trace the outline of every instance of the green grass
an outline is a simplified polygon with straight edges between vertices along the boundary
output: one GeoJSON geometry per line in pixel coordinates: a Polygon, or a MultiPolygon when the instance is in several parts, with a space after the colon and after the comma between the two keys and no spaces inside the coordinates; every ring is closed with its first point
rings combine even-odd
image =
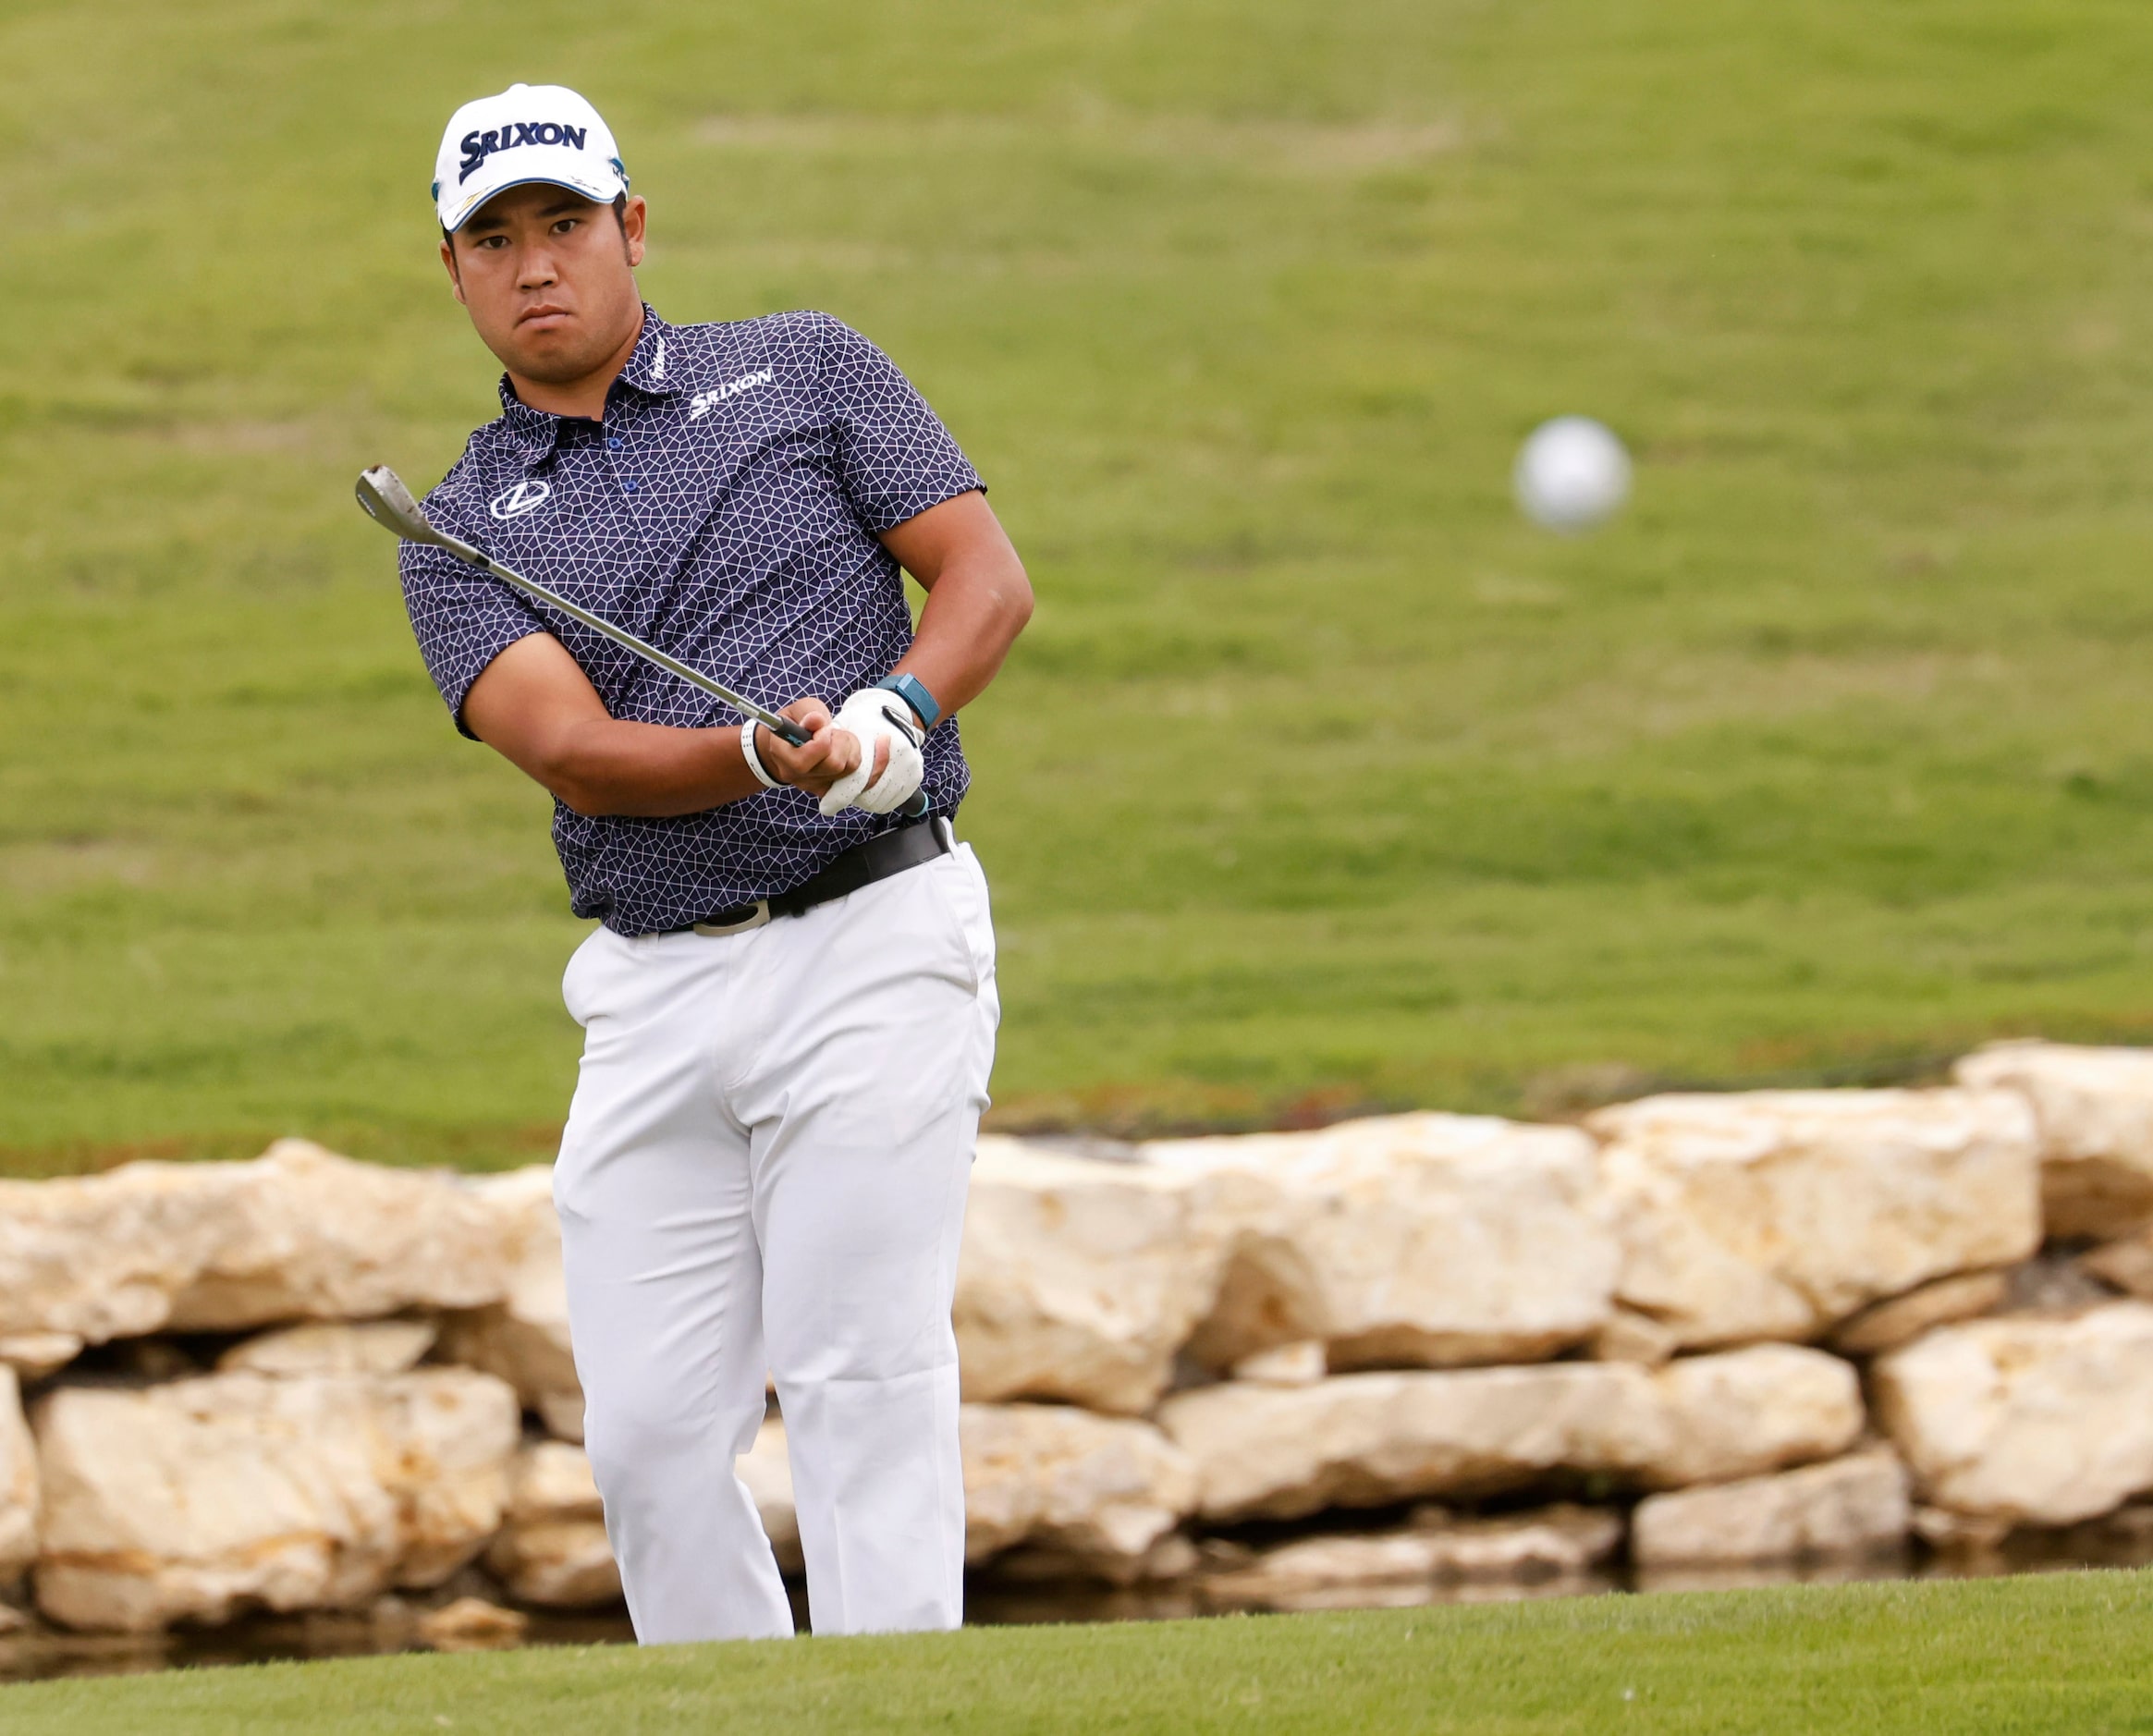
{"type": "Polygon", "coordinates": [[[324,1662],[0,1688],[0,1719],[9,1730],[78,1736],[155,1730],[163,1736],[299,1730],[331,1736],[458,1730],[486,1733],[721,1730],[734,1733],[939,1729],[956,1731],[1471,1731],[1482,1736],[1547,1732],[1984,1732],[1988,1736],[2153,1730],[2153,1586],[2145,1576],[2107,1572],[1987,1582],[1910,1583],[1090,1627],[969,1630],[958,1635],[324,1662]]]}
{"type": "Polygon", "coordinates": [[[2146,704],[2153,426],[2153,12],[2131,0],[1074,0],[1021,8],[961,0],[319,3],[11,0],[0,17],[0,1152],[21,1171],[105,1161],[118,1149],[228,1153],[301,1130],[380,1155],[500,1163],[544,1152],[573,1074],[556,973],[574,941],[536,790],[447,730],[399,618],[386,544],[348,499],[364,461],[433,477],[490,407],[493,370],[438,282],[423,188],[439,124],[456,101],[518,78],[575,81],[605,108],[654,209],[648,293],[675,320],[821,305],[865,328],[911,370],[979,462],[1039,584],[1041,614],[1000,687],[966,722],[981,775],[965,819],[996,883],[1008,1013],[997,1091],[1011,1119],[1144,1125],[1383,1102],[1547,1109],[1643,1081],[1893,1077],[1996,1033],[2153,1036],[2153,708],[2146,704]],[[1569,410],[1610,420],[1639,458],[1635,510],[1602,535],[1569,542],[1521,526],[1505,490],[1519,437],[1569,410]]]}

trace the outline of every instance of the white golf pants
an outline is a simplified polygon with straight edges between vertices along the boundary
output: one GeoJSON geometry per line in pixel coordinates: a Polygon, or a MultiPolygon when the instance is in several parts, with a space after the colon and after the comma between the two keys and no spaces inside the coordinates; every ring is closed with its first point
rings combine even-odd
{"type": "Polygon", "coordinates": [[[734,935],[592,934],[569,964],[563,994],[587,1041],[556,1175],[574,1358],[584,1391],[586,1443],[639,1642],[789,1635],[791,1610],[754,1505],[733,1470],[764,1417],[765,1370],[774,1377],[787,1430],[813,1625],[818,1633],[949,1628],[961,1621],[964,1524],[952,1302],[967,1181],[999,1015],[986,885],[968,846],[837,900],[734,935]]]}

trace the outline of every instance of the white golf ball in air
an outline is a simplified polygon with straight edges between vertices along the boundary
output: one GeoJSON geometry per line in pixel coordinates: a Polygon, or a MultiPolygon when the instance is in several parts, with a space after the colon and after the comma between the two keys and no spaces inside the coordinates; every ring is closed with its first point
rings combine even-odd
{"type": "Polygon", "coordinates": [[[1543,423],[1526,439],[1514,467],[1513,486],[1521,509],[1536,524],[1557,532],[1578,532],[1599,525],[1620,509],[1629,495],[1632,471],[1629,457],[1620,439],[1604,424],[1583,416],[1563,416],[1543,423]]]}

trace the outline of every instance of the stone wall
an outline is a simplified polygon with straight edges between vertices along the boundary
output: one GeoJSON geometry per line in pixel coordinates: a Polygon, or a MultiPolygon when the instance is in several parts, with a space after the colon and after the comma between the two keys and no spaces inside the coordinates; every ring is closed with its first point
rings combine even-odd
{"type": "MultiPolygon", "coordinates": [[[[957,1300],[971,1561],[996,1583],[1180,1587],[1190,1608],[1259,1608],[1422,1596],[1437,1582],[1527,1577],[1566,1585],[1624,1560],[1642,1580],[1769,1559],[1829,1565],[1926,1549],[1994,1548],[2016,1531],[2103,1523],[2146,1534],[2153,1476],[2153,1055],[2026,1043],[1971,1056],[1946,1089],[1668,1095],[1604,1110],[1575,1129],[1426,1113],[1311,1131],[1089,1150],[987,1137],[980,1144],[957,1300]]],[[[0,1185],[0,1595],[67,1630],[136,1632],[248,1615],[486,1598],[548,1611],[606,1607],[619,1592],[587,1461],[546,1169],[473,1179],[373,1168],[291,1140],[247,1164],[136,1164],[93,1178],[0,1185]]],[[[800,1571],[782,1424],[775,1413],[740,1466],[786,1572],[800,1571]]]]}

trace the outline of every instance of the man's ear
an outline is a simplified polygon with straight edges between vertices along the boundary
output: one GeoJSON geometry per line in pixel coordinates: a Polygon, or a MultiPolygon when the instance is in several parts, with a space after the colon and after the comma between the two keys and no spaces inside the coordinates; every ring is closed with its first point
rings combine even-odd
{"type": "Polygon", "coordinates": [[[460,280],[460,276],[451,238],[445,234],[440,243],[440,254],[442,262],[451,279],[454,297],[459,303],[468,305],[460,280]]]}
{"type": "Polygon", "coordinates": [[[619,214],[628,263],[631,269],[642,263],[646,252],[645,245],[647,205],[642,196],[630,195],[619,214]]]}

